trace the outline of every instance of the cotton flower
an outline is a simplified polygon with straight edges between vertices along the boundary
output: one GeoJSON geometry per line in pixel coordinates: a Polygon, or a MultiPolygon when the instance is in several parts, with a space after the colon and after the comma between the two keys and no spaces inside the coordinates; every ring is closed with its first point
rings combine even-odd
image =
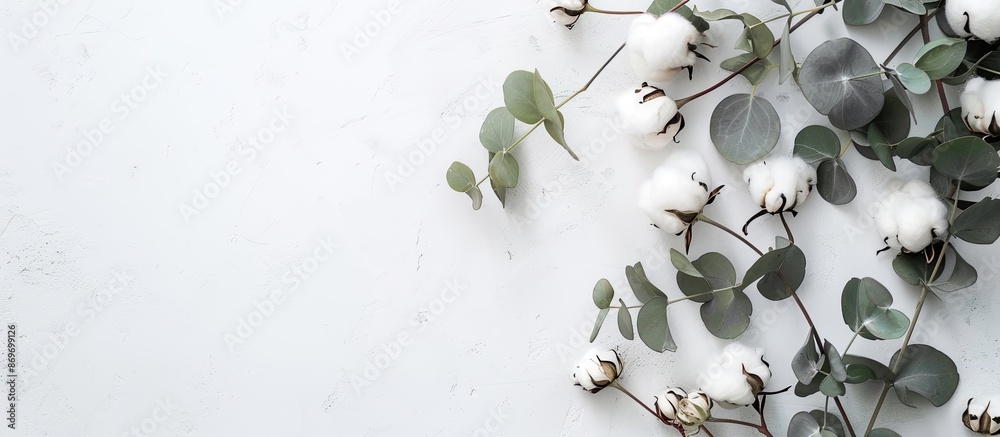
{"type": "Polygon", "coordinates": [[[750,193],[754,201],[769,213],[774,214],[793,210],[804,202],[812,190],[817,178],[816,170],[799,157],[787,157],[779,156],[753,164],[746,168],[744,172],[744,178],[748,184],[750,193]]]}
{"type": "Polygon", "coordinates": [[[668,233],[679,235],[687,231],[686,242],[689,246],[691,237],[690,226],[704,207],[714,199],[721,187],[710,192],[711,175],[703,158],[695,152],[682,149],[674,149],[661,166],[655,170],[651,178],[640,186],[638,207],[646,213],[654,226],[668,233]]]}
{"type": "Polygon", "coordinates": [[[576,23],[579,18],[585,11],[588,0],[551,0],[549,12],[555,22],[571,29],[576,23]]]}
{"type": "Polygon", "coordinates": [[[662,89],[643,83],[640,88],[627,90],[620,95],[617,100],[617,109],[620,116],[623,130],[626,134],[637,139],[634,143],[637,147],[648,150],[661,150],[673,141],[675,137],[684,126],[684,119],[678,110],[676,103],[672,98],[668,97],[662,89]]]}
{"type": "Polygon", "coordinates": [[[654,408],[661,419],[677,423],[688,429],[697,429],[711,417],[711,409],[714,403],[708,395],[701,391],[694,391],[688,394],[682,388],[674,388],[663,391],[660,395],[655,397],[654,408]]]}
{"type": "Polygon", "coordinates": [[[585,390],[595,393],[612,384],[620,375],[623,368],[623,364],[618,353],[614,350],[603,351],[599,352],[592,350],[585,355],[577,364],[573,376],[576,385],[580,386],[585,390]]]}
{"type": "Polygon", "coordinates": [[[888,247],[884,250],[891,248],[900,249],[905,252],[920,252],[938,238],[944,236],[948,229],[947,208],[940,200],[932,187],[923,181],[913,180],[905,183],[897,183],[891,186],[881,203],[882,208],[875,217],[876,227],[888,247]]]}
{"type": "Polygon", "coordinates": [[[997,112],[1000,108],[1000,81],[988,81],[979,77],[975,77],[968,80],[961,95],[962,115],[966,125],[971,131],[992,136],[1000,136],[1000,125],[997,120],[997,112]]]}
{"type": "Polygon", "coordinates": [[[702,387],[703,391],[714,400],[738,406],[745,406],[755,403],[757,395],[761,393],[770,380],[771,376],[769,365],[763,358],[761,352],[738,343],[734,343],[726,348],[708,367],[702,387]]]}
{"type": "Polygon", "coordinates": [[[994,2],[981,0],[947,0],[945,4],[945,11],[947,20],[950,26],[957,35],[964,37],[975,36],[991,44],[1000,38],[1000,10],[994,2]]]}
{"type": "Polygon", "coordinates": [[[640,80],[654,82],[665,82],[670,80],[683,68],[691,69],[700,55],[695,51],[702,38],[701,33],[686,19],[677,13],[665,13],[658,18],[649,14],[640,15],[632,24],[627,40],[632,66],[640,80]]]}
{"type": "Polygon", "coordinates": [[[1000,434],[1000,400],[996,396],[984,399],[973,398],[968,400],[967,408],[963,414],[963,422],[967,428],[979,434],[992,435],[996,435],[1000,434]]]}

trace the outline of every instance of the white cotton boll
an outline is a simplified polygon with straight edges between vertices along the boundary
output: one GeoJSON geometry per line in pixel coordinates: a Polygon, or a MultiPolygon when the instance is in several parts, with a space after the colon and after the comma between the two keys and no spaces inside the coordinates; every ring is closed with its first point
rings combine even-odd
{"type": "Polygon", "coordinates": [[[676,13],[665,13],[658,18],[648,14],[641,15],[633,22],[627,40],[627,44],[633,69],[641,80],[662,83],[670,80],[684,67],[693,66],[698,58],[690,46],[697,46],[701,41],[702,36],[688,20],[676,13]]]}
{"type": "Polygon", "coordinates": [[[746,168],[744,172],[744,178],[748,184],[749,191],[755,203],[773,214],[791,210],[805,202],[817,178],[816,170],[802,159],[797,157],[787,157],[779,156],[755,163],[746,168]]]}
{"type": "Polygon", "coordinates": [[[975,77],[968,80],[961,96],[962,116],[967,126],[971,131],[993,136],[1000,135],[1000,127],[997,123],[997,114],[1000,109],[1000,80],[988,81],[979,77],[975,77]]]}
{"type": "Polygon", "coordinates": [[[645,85],[640,88],[627,90],[620,95],[616,101],[616,106],[621,120],[623,132],[639,141],[633,142],[637,147],[648,150],[661,150],[671,143],[683,124],[683,119],[679,114],[676,102],[665,94],[661,89],[645,85]]]}
{"type": "Polygon", "coordinates": [[[584,12],[587,2],[583,0],[553,0],[549,2],[549,13],[556,23],[571,28],[577,21],[584,12]]]}
{"type": "Polygon", "coordinates": [[[875,218],[875,223],[880,235],[888,246],[894,249],[901,249],[907,252],[920,252],[938,238],[943,237],[948,231],[947,208],[940,200],[931,186],[923,181],[912,180],[906,183],[891,185],[881,204],[881,208],[875,218]]]}
{"type": "Polygon", "coordinates": [[[678,234],[686,230],[695,216],[703,210],[710,197],[711,175],[703,158],[695,152],[681,149],[676,149],[668,156],[664,164],[655,170],[652,177],[640,186],[638,207],[646,213],[653,225],[668,233],[678,234]]]}
{"type": "Polygon", "coordinates": [[[1000,9],[995,2],[984,0],[948,0],[945,4],[945,10],[947,21],[956,34],[963,37],[975,36],[990,43],[1000,39],[1000,9]]]}
{"type": "Polygon", "coordinates": [[[967,404],[967,408],[963,414],[963,422],[967,428],[980,434],[994,435],[1000,432],[1000,424],[997,420],[1000,416],[1000,396],[993,395],[993,396],[980,397],[969,399],[967,404]]]}
{"type": "Polygon", "coordinates": [[[623,369],[623,363],[616,350],[599,351],[593,348],[577,363],[573,375],[574,385],[580,386],[585,390],[595,393],[610,385],[619,377],[623,369]]]}
{"type": "Polygon", "coordinates": [[[738,406],[750,405],[755,401],[757,396],[770,381],[771,373],[768,365],[763,359],[761,351],[739,343],[735,343],[726,347],[707,368],[706,377],[703,381],[702,390],[715,401],[738,406]]]}

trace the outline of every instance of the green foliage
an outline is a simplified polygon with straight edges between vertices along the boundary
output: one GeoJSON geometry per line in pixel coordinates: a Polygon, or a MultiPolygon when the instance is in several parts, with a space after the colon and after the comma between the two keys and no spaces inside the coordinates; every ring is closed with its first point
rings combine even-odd
{"type": "Polygon", "coordinates": [[[884,8],[884,3],[880,0],[843,0],[843,19],[845,23],[849,25],[858,26],[870,24],[878,18],[884,8]]]}
{"type": "Polygon", "coordinates": [[[509,188],[516,186],[519,176],[519,167],[517,162],[513,155],[508,152],[499,152],[490,161],[488,168],[490,179],[500,187],[509,188]]]}
{"type": "Polygon", "coordinates": [[[667,309],[669,302],[665,296],[658,296],[651,299],[644,304],[638,313],[636,326],[640,339],[651,349],[657,352],[671,351],[672,352],[677,350],[677,346],[672,337],[669,326],[668,321],[667,309]]]}
{"type": "Polygon", "coordinates": [[[990,185],[997,179],[998,167],[1000,167],[1000,157],[992,146],[976,135],[958,138],[945,142],[933,150],[932,164],[934,169],[951,179],[968,183],[978,187],[984,187],[990,185]]]}
{"type": "Polygon", "coordinates": [[[456,191],[465,193],[473,200],[473,209],[477,210],[481,207],[482,201],[482,194],[478,187],[473,171],[466,165],[456,161],[447,169],[446,177],[449,187],[456,191]]]}
{"type": "MultiPolygon", "coordinates": [[[[907,348],[899,366],[893,385],[896,394],[900,401],[911,408],[916,406],[909,396],[916,394],[926,399],[939,408],[950,400],[958,385],[960,377],[955,363],[945,354],[931,346],[915,344],[907,348]]],[[[890,366],[895,367],[900,357],[898,351],[891,360],[890,366]]]]}
{"type": "Polygon", "coordinates": [[[834,437],[843,436],[843,428],[839,421],[836,417],[826,413],[821,410],[815,410],[811,412],[800,412],[794,415],[789,424],[787,434],[788,437],[834,437]],[[823,426],[823,416],[827,416],[826,427],[823,426]],[[838,424],[840,433],[839,434],[833,423],[838,424]]]}
{"type": "Polygon", "coordinates": [[[620,306],[618,310],[618,322],[619,330],[623,337],[629,340],[634,340],[634,334],[631,314],[625,303],[622,299],[619,299],[620,306]]]}
{"type": "Polygon", "coordinates": [[[933,80],[944,78],[957,69],[961,64],[966,53],[967,43],[964,39],[945,37],[931,41],[923,46],[917,53],[914,58],[914,65],[918,68],[926,72],[929,78],[933,80]]]}
{"type": "Polygon", "coordinates": [[[871,278],[854,278],[849,281],[843,290],[841,302],[844,321],[852,331],[869,340],[881,340],[898,339],[904,335],[909,325],[910,321],[908,317],[900,311],[890,308],[893,302],[892,294],[879,282],[871,278]]]}
{"type": "Polygon", "coordinates": [[[735,94],[724,99],[713,112],[710,123],[710,136],[719,153],[728,160],[737,164],[747,164],[759,160],[772,150],[776,144],[781,131],[780,118],[769,101],[751,94],[735,94]]]}
{"type": "Polygon", "coordinates": [[[803,63],[798,79],[801,90],[809,103],[820,113],[828,116],[832,124],[836,127],[847,130],[859,128],[871,122],[880,112],[884,103],[883,86],[880,77],[882,70],[863,46],[848,38],[842,38],[825,42],[812,51],[803,63]]]}
{"type": "Polygon", "coordinates": [[[813,125],[804,128],[795,136],[793,154],[798,157],[811,164],[815,164],[830,159],[835,159],[840,157],[841,149],[840,139],[834,132],[825,126],[813,125]]]}
{"type": "Polygon", "coordinates": [[[614,290],[609,280],[603,278],[598,281],[593,290],[593,300],[596,306],[600,309],[604,309],[609,308],[614,296],[614,290]]]}
{"type": "Polygon", "coordinates": [[[488,114],[482,126],[480,133],[480,140],[483,146],[492,153],[499,153],[511,145],[514,138],[514,117],[504,106],[493,110],[488,114]]]}
{"type": "MultiPolygon", "coordinates": [[[[765,79],[773,66],[768,60],[764,59],[754,63],[739,73],[748,80],[753,85],[757,85],[765,79]]],[[[720,63],[720,67],[728,71],[733,72],[737,71],[749,62],[758,58],[752,53],[743,53],[725,60],[720,63]]]]}
{"type": "Polygon", "coordinates": [[[965,241],[976,244],[993,244],[1000,236],[1000,199],[987,197],[964,210],[955,220],[952,231],[953,235],[965,241]]]}
{"type": "Polygon", "coordinates": [[[835,205],[843,205],[851,202],[857,196],[857,189],[856,184],[848,171],[844,162],[839,159],[832,159],[821,162],[817,169],[817,189],[820,195],[828,202],[835,205]]]}

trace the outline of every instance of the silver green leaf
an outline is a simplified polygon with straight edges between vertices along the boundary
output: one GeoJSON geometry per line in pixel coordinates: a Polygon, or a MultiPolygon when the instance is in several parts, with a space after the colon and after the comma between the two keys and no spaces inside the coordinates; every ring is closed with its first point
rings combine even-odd
{"type": "Polygon", "coordinates": [[[606,279],[602,278],[596,284],[593,291],[593,300],[596,306],[600,309],[604,309],[610,307],[614,294],[613,288],[610,282],[606,279]]]}
{"type": "Polygon", "coordinates": [[[781,39],[780,50],[779,73],[779,84],[783,84],[788,77],[794,74],[798,67],[792,51],[790,36],[790,23],[786,21],[781,39]]]}
{"type": "Polygon", "coordinates": [[[901,83],[905,86],[907,90],[916,94],[923,94],[929,91],[931,87],[931,81],[927,73],[913,65],[908,63],[902,63],[896,67],[897,76],[901,83]]]}
{"type": "MultiPolygon", "coordinates": [[[[752,85],[757,85],[765,79],[771,68],[769,68],[772,64],[765,59],[754,63],[739,73],[746,78],[752,85]]],[[[720,63],[720,67],[728,71],[733,72],[737,71],[745,65],[757,58],[753,53],[743,53],[725,60],[720,63]]]]}
{"type": "Polygon", "coordinates": [[[979,137],[973,136],[967,136],[945,142],[934,149],[932,161],[933,167],[942,174],[954,180],[959,180],[980,187],[984,187],[993,183],[997,178],[998,167],[1000,167],[1000,157],[992,146],[979,137]]]}
{"type": "Polygon", "coordinates": [[[710,123],[710,136],[715,146],[723,157],[736,164],[747,164],[759,160],[772,150],[776,144],[781,130],[780,119],[770,102],[765,99],[749,94],[736,94],[728,97],[718,104],[712,115],[710,123]]]}
{"type": "Polygon", "coordinates": [[[839,437],[834,431],[828,428],[824,428],[814,416],[807,412],[799,412],[793,416],[789,424],[787,432],[787,437],[839,437]]]}
{"type": "Polygon", "coordinates": [[[619,299],[620,307],[618,311],[618,322],[619,330],[624,338],[628,340],[634,340],[634,334],[631,314],[625,303],[622,299],[619,299]]]}
{"type": "Polygon", "coordinates": [[[866,49],[858,43],[848,38],[839,38],[822,44],[812,51],[804,61],[798,77],[800,87],[807,100],[819,112],[828,116],[833,126],[846,130],[857,129],[871,122],[880,112],[884,103],[884,88],[880,77],[882,69],[874,60],[866,49]]]}
{"type": "Polygon", "coordinates": [[[857,196],[857,188],[855,183],[842,160],[838,159],[824,160],[819,164],[817,171],[818,178],[817,183],[817,189],[821,196],[828,202],[835,205],[843,205],[851,202],[857,196]]]}
{"type": "Polygon", "coordinates": [[[518,120],[525,123],[532,124],[539,122],[543,119],[543,115],[540,109],[537,105],[534,90],[534,84],[535,74],[527,71],[519,70],[509,74],[503,85],[503,89],[505,105],[509,112],[518,120]]]}
{"type": "Polygon", "coordinates": [[[667,310],[669,300],[664,296],[657,296],[646,302],[639,311],[637,317],[636,326],[640,339],[651,349],[657,352],[672,351],[676,351],[677,346],[672,337],[668,323],[667,310]]]}
{"type": "Polygon", "coordinates": [[[845,24],[857,26],[870,24],[878,18],[883,10],[885,2],[878,0],[844,0],[843,5],[843,19],[845,24]]]}
{"type": "Polygon", "coordinates": [[[498,186],[509,188],[515,187],[519,177],[519,167],[515,158],[510,153],[504,152],[496,154],[490,162],[488,168],[489,174],[491,179],[496,182],[498,186]]]}
{"type": "Polygon", "coordinates": [[[839,158],[841,151],[841,146],[839,137],[830,129],[824,126],[816,125],[812,125],[804,128],[795,136],[793,154],[798,157],[811,164],[830,159],[839,158]]]}
{"type": "Polygon", "coordinates": [[[933,80],[941,79],[947,76],[954,71],[961,65],[967,50],[967,41],[959,38],[944,37],[931,41],[923,46],[916,54],[914,60],[914,65],[918,68],[926,72],[929,78],[933,80]]]}
{"type": "Polygon", "coordinates": [[[892,294],[880,283],[873,278],[853,278],[845,285],[841,300],[843,320],[853,332],[858,332],[862,337],[872,340],[884,340],[901,338],[909,326],[909,320],[906,315],[899,311],[890,308],[893,302],[892,294]]]}
{"type": "Polygon", "coordinates": [[[446,173],[446,177],[449,187],[456,191],[465,193],[472,199],[473,205],[473,209],[477,210],[481,207],[483,196],[477,185],[477,181],[473,172],[467,165],[456,161],[449,168],[446,173]]]}
{"type": "MultiPolygon", "coordinates": [[[[899,400],[911,408],[916,406],[910,398],[911,392],[923,397],[939,408],[950,400],[957,388],[960,377],[956,365],[953,360],[940,351],[930,346],[918,344],[912,344],[906,350],[906,354],[898,368],[893,386],[899,400]]],[[[900,358],[898,350],[890,362],[890,366],[895,368],[897,362],[900,358]]]]}
{"type": "Polygon", "coordinates": [[[604,308],[599,311],[589,342],[593,343],[597,336],[606,318],[610,311],[610,308],[604,308]]]}
{"type": "Polygon", "coordinates": [[[634,294],[640,301],[644,303],[656,297],[665,297],[665,294],[651,283],[648,279],[641,263],[637,263],[633,266],[626,266],[625,271],[626,277],[634,294]]]}
{"type": "Polygon", "coordinates": [[[1000,199],[987,197],[964,210],[955,220],[952,231],[954,235],[969,243],[980,244],[993,244],[1000,236],[1000,199]]]}
{"type": "Polygon", "coordinates": [[[514,117],[504,106],[493,110],[488,114],[481,128],[480,135],[480,140],[483,146],[491,152],[498,153],[510,146],[513,141],[514,133],[514,117]]]}

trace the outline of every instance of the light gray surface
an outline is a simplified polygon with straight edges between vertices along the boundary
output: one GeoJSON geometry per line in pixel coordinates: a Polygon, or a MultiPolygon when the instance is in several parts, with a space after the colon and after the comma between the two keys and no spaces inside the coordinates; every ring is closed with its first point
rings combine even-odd
{"type": "MultiPolygon", "coordinates": [[[[499,85],[510,70],[538,68],[560,98],[577,89],[623,40],[630,19],[586,15],[571,33],[550,23],[540,2],[406,1],[392,14],[388,2],[260,1],[213,0],[160,3],[98,0],[62,4],[33,37],[1,47],[4,136],[0,152],[0,200],[6,229],[0,238],[0,323],[16,323],[20,372],[17,434],[5,428],[0,435],[120,435],[145,424],[159,435],[472,435],[507,436],[670,435],[624,396],[610,392],[593,396],[569,385],[571,363],[583,352],[595,314],[589,291],[601,276],[623,285],[625,264],[643,260],[652,281],[678,296],[665,254],[681,242],[651,229],[634,205],[638,186],[662,156],[634,149],[612,131],[612,95],[635,84],[625,56],[615,61],[589,92],[565,107],[568,139],[584,162],[573,162],[539,132],[518,150],[522,179],[504,211],[490,195],[478,213],[443,181],[452,160],[466,161],[482,176],[487,154],[476,143],[482,117],[503,101],[499,85]],[[78,162],[66,154],[103,122],[109,133],[67,173],[53,167],[78,162]],[[194,198],[228,167],[240,170],[206,202],[194,198]],[[379,31],[351,57],[344,50],[366,28],[379,31]],[[118,271],[131,278],[117,294],[102,292],[118,271]],[[122,93],[147,96],[126,111],[122,93]],[[256,156],[247,149],[254,134],[263,138],[256,156]],[[287,298],[269,309],[272,289],[287,298]],[[181,212],[198,201],[198,214],[181,212]],[[383,345],[395,355],[384,362],[383,345]]],[[[791,222],[810,264],[802,295],[825,336],[842,348],[852,334],[840,319],[839,292],[852,276],[873,276],[892,288],[899,308],[911,313],[917,293],[895,278],[871,222],[870,206],[889,172],[849,150],[845,159],[861,191],[852,205],[833,208],[815,195],[791,222]]],[[[965,251],[981,273],[981,286],[928,304],[915,339],[946,350],[958,364],[964,380],[952,402],[940,409],[903,407],[891,395],[881,421],[905,435],[963,435],[959,417],[967,397],[997,390],[994,280],[1000,264],[995,248],[969,247],[965,251]]],[[[726,344],[707,334],[692,303],[670,310],[680,352],[660,355],[619,337],[611,320],[597,342],[620,349],[627,363],[623,383],[646,400],[666,386],[696,386],[700,362],[726,344]]],[[[737,168],[721,160],[708,140],[707,119],[718,100],[750,87],[741,78],[683,109],[688,121],[681,145],[702,151],[724,193],[706,213],[736,228],[755,212],[737,168]]],[[[787,364],[806,335],[804,322],[791,303],[770,303],[756,295],[751,334],[767,351],[777,389],[795,381],[787,364]]],[[[805,25],[792,39],[799,61],[824,39],[850,34],[881,61],[915,22],[900,14],[849,32],[833,10],[805,25]]],[[[772,74],[756,91],[773,102],[784,122],[778,153],[790,153],[794,133],[808,124],[827,124],[789,83],[779,87],[772,74]]],[[[698,62],[693,83],[679,77],[669,89],[674,98],[688,95],[724,76],[717,63],[730,56],[737,23],[715,24],[706,40],[721,47],[704,51],[715,63],[698,62]]],[[[730,256],[740,271],[750,266],[752,254],[716,230],[697,224],[692,255],[718,250],[730,256]]],[[[769,421],[779,436],[795,411],[821,407],[823,399],[783,395],[769,401],[769,421]]],[[[0,8],[0,27],[15,34],[41,8],[37,2],[14,0],[0,8]]],[[[852,387],[847,403],[856,426],[864,427],[878,387],[852,387]]],[[[933,93],[913,99],[921,109],[916,133],[927,133],[940,113],[933,93]]],[[[724,2],[730,8],[774,17],[780,7],[761,0],[724,2]]],[[[861,342],[851,351],[886,360],[899,342],[861,342]]],[[[753,224],[751,240],[765,246],[782,230],[776,219],[753,224]]],[[[602,2],[601,8],[644,7],[642,1],[602,2]]],[[[901,163],[901,175],[924,177],[925,170],[901,163]]],[[[752,435],[717,425],[716,436],[752,435]]],[[[919,45],[911,43],[895,62],[908,61],[919,45]]],[[[694,1],[702,10],[720,6],[721,1],[694,1]]]]}

